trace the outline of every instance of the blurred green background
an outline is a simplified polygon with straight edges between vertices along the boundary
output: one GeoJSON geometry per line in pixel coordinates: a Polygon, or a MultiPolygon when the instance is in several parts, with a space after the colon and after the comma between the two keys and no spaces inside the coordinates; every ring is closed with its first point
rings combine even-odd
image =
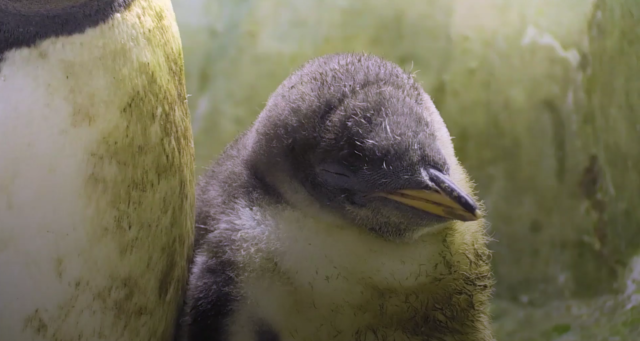
{"type": "Polygon", "coordinates": [[[640,340],[640,75],[640,0],[416,0],[412,1],[350,0],[173,0],[183,40],[190,105],[195,136],[198,174],[233,138],[257,117],[268,97],[292,70],[310,58],[328,53],[365,51],[387,58],[408,69],[413,68],[438,107],[453,136],[457,154],[478,185],[479,192],[490,213],[494,270],[498,280],[493,311],[498,340],[640,340]]]}

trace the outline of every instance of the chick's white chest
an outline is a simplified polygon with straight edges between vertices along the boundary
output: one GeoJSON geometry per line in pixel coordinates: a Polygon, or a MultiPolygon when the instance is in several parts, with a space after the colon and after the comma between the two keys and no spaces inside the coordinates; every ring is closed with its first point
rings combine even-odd
{"type": "Polygon", "coordinates": [[[419,309],[421,297],[414,297],[418,292],[428,294],[429,283],[438,270],[437,264],[443,257],[443,234],[432,234],[412,243],[399,243],[387,241],[352,226],[342,226],[331,220],[315,221],[299,213],[288,211],[279,215],[273,223],[270,243],[273,251],[270,261],[276,264],[272,272],[250,278],[242,285],[248,298],[238,318],[263,320],[278,331],[282,340],[413,340],[393,327],[409,317],[412,309],[419,309]]]}

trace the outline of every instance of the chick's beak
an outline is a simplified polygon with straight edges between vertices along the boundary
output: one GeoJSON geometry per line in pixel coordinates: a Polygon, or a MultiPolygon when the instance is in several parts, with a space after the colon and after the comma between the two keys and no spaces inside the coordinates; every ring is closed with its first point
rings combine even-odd
{"type": "Polygon", "coordinates": [[[444,174],[434,169],[429,169],[427,173],[432,184],[428,189],[405,189],[387,193],[377,193],[378,196],[382,196],[401,203],[430,213],[445,218],[462,221],[474,221],[480,219],[482,216],[475,201],[466,193],[457,186],[444,174]]]}

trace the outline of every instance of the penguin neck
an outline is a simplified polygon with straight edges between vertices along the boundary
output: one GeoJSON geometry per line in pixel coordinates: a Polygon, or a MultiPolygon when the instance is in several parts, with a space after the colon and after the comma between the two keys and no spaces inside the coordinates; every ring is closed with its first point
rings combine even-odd
{"type": "Polygon", "coordinates": [[[268,222],[263,226],[270,231],[261,235],[271,238],[267,243],[271,248],[272,257],[276,259],[279,267],[293,279],[300,282],[300,286],[315,282],[318,287],[326,287],[328,291],[332,290],[325,279],[343,276],[353,281],[373,281],[382,286],[388,285],[397,286],[399,281],[411,285],[417,285],[431,280],[435,276],[444,271],[444,267],[438,270],[430,271],[443,261],[441,253],[451,246],[447,243],[447,234],[458,224],[417,237],[410,241],[390,241],[349,223],[337,216],[327,212],[299,186],[292,182],[281,181],[279,186],[288,203],[259,209],[252,214],[267,218],[268,222]]]}

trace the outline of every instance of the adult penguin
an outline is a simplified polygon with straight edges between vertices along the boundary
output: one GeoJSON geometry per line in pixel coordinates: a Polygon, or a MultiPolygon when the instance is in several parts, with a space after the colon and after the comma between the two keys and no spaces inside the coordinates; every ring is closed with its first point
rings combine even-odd
{"type": "Polygon", "coordinates": [[[193,238],[194,176],[192,136],[186,98],[181,44],[170,0],[62,0],[40,1],[1,0],[0,6],[0,338],[4,341],[52,340],[169,340],[172,336],[177,308],[181,303],[193,238]]]}
{"type": "Polygon", "coordinates": [[[480,204],[474,196],[472,183],[456,157],[448,130],[434,104],[413,77],[394,64],[374,56],[359,54],[336,54],[313,59],[286,79],[270,98],[252,128],[235,140],[202,178],[196,189],[196,254],[187,295],[183,339],[190,341],[356,341],[360,340],[403,341],[448,340],[469,341],[493,341],[488,308],[493,283],[480,204]]]}

